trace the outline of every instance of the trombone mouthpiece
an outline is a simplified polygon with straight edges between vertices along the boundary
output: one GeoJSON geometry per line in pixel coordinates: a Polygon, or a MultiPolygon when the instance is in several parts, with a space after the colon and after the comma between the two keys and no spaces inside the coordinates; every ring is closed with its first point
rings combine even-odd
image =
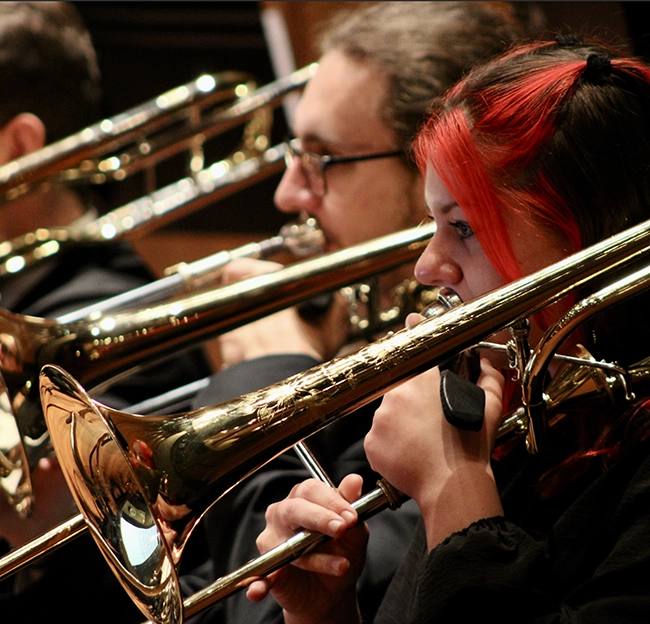
{"type": "Polygon", "coordinates": [[[448,288],[440,288],[437,293],[435,301],[424,308],[420,313],[423,316],[428,319],[435,318],[448,311],[462,304],[462,301],[456,292],[448,288]]]}

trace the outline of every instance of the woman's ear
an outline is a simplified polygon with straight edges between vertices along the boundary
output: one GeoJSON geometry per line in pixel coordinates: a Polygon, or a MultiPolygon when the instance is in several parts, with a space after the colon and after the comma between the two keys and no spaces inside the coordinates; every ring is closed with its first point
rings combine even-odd
{"type": "Polygon", "coordinates": [[[46,130],[44,124],[38,117],[31,113],[20,113],[9,121],[4,127],[0,129],[0,163],[4,164],[13,160],[42,148],[45,144],[46,138],[46,130]]]}

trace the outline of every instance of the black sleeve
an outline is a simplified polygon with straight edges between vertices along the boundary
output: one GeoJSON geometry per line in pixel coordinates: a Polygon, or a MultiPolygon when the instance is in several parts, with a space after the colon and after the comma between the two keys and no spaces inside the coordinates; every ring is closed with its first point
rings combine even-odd
{"type": "Polygon", "coordinates": [[[318,364],[318,361],[310,356],[299,354],[284,354],[282,355],[269,355],[245,361],[219,372],[211,377],[209,386],[198,394],[193,401],[192,406],[196,408],[217,404],[240,396],[278,382],[318,364]]]}
{"type": "Polygon", "coordinates": [[[650,548],[647,537],[650,533],[650,462],[645,444],[598,477],[572,501],[547,530],[537,532],[503,517],[483,519],[450,536],[428,554],[420,548],[421,558],[403,569],[398,576],[402,587],[414,587],[409,598],[408,619],[399,619],[399,614],[408,612],[405,605],[399,602],[399,593],[391,590],[385,599],[393,605],[382,605],[382,612],[391,615],[377,620],[382,624],[404,622],[415,624],[436,624],[463,621],[496,621],[506,624],[589,624],[594,622],[609,624],[628,624],[650,621],[650,592],[647,581],[650,576],[650,548]]]}

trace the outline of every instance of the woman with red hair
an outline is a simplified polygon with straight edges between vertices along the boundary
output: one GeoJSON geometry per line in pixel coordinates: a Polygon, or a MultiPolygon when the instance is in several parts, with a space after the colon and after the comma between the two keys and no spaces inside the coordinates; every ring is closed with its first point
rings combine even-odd
{"type": "MultiPolygon", "coordinates": [[[[419,532],[378,613],[375,622],[454,622],[477,617],[503,622],[650,622],[650,414],[642,398],[623,408],[606,407],[549,434],[548,452],[528,457],[521,443],[498,462],[494,457],[495,438],[505,409],[502,362],[482,358],[477,384],[485,393],[484,425],[478,432],[457,429],[445,420],[439,394],[440,374],[436,367],[386,394],[364,443],[372,468],[417,502],[423,517],[419,532]]],[[[650,69],[644,63],[571,38],[516,48],[502,57],[474,70],[434,105],[432,117],[416,138],[415,155],[425,176],[427,215],[436,221],[437,231],[415,268],[419,281],[451,288],[466,302],[650,217],[650,69]]],[[[354,583],[362,567],[366,530],[349,503],[361,494],[361,477],[349,474],[335,491],[312,480],[295,487],[288,499],[268,508],[266,529],[257,540],[262,553],[288,538],[299,526],[335,537],[328,545],[250,587],[247,595],[255,601],[270,591],[283,608],[286,623],[359,622],[354,583]]],[[[562,347],[569,352],[579,341],[594,357],[628,365],[648,356],[649,339],[643,295],[599,315],[562,347]]],[[[531,322],[531,345],[573,301],[561,301],[531,322]]]]}

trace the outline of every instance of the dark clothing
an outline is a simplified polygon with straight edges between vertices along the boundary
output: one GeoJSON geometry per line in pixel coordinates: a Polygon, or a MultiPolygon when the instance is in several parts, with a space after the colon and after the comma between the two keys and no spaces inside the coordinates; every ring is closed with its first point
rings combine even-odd
{"type": "MultiPolygon", "coordinates": [[[[148,268],[127,243],[119,243],[76,247],[48,262],[36,266],[10,280],[0,283],[0,306],[20,314],[48,318],[54,318],[96,302],[101,301],[151,282],[154,277],[148,268]]],[[[127,377],[111,387],[109,391],[97,398],[113,407],[122,408],[210,375],[209,364],[201,349],[196,348],[180,356],[127,377]]]]}
{"type": "Polygon", "coordinates": [[[503,493],[505,517],[484,519],[449,537],[428,554],[422,523],[407,557],[396,575],[375,620],[376,624],[435,623],[466,621],[497,621],[503,623],[636,623],[650,621],[650,545],[650,444],[644,443],[637,446],[603,474],[588,474],[568,492],[548,501],[541,500],[532,486],[540,472],[533,459],[503,493]]]}
{"type": "MultiPolygon", "coordinates": [[[[118,583],[91,537],[86,533],[29,568],[0,583],[0,610],[4,621],[29,623],[61,620],[67,622],[90,622],[94,624],[139,623],[145,619],[118,583]]],[[[124,243],[75,248],[47,263],[37,266],[0,285],[0,305],[18,313],[53,318],[150,282],[153,277],[141,259],[124,243]]],[[[194,350],[138,373],[114,385],[100,400],[114,407],[124,407],[209,375],[209,366],[201,349],[194,350]]],[[[0,555],[8,551],[9,545],[0,537],[0,555]]]]}
{"type": "MultiPolygon", "coordinates": [[[[265,526],[265,512],[268,505],[285,497],[292,487],[310,476],[295,454],[291,450],[271,462],[239,485],[210,508],[203,520],[212,561],[183,578],[184,592],[189,593],[237,568],[258,555],[255,540],[265,526]]],[[[366,566],[359,583],[361,608],[366,617],[373,616],[411,538],[418,516],[417,506],[411,501],[395,512],[386,511],[370,519],[370,539],[366,566]]],[[[373,488],[378,476],[368,465],[363,448],[363,437],[368,430],[377,404],[372,403],[309,438],[306,443],[335,483],[351,472],[362,474],[366,490],[373,488]]],[[[306,356],[278,355],[247,361],[219,373],[212,378],[210,386],[195,399],[195,407],[218,403],[281,380],[315,365],[316,361],[306,356]]],[[[282,621],[282,612],[270,595],[260,603],[251,603],[242,592],[228,598],[191,620],[192,624],[225,623],[267,624],[282,621]]]]}

